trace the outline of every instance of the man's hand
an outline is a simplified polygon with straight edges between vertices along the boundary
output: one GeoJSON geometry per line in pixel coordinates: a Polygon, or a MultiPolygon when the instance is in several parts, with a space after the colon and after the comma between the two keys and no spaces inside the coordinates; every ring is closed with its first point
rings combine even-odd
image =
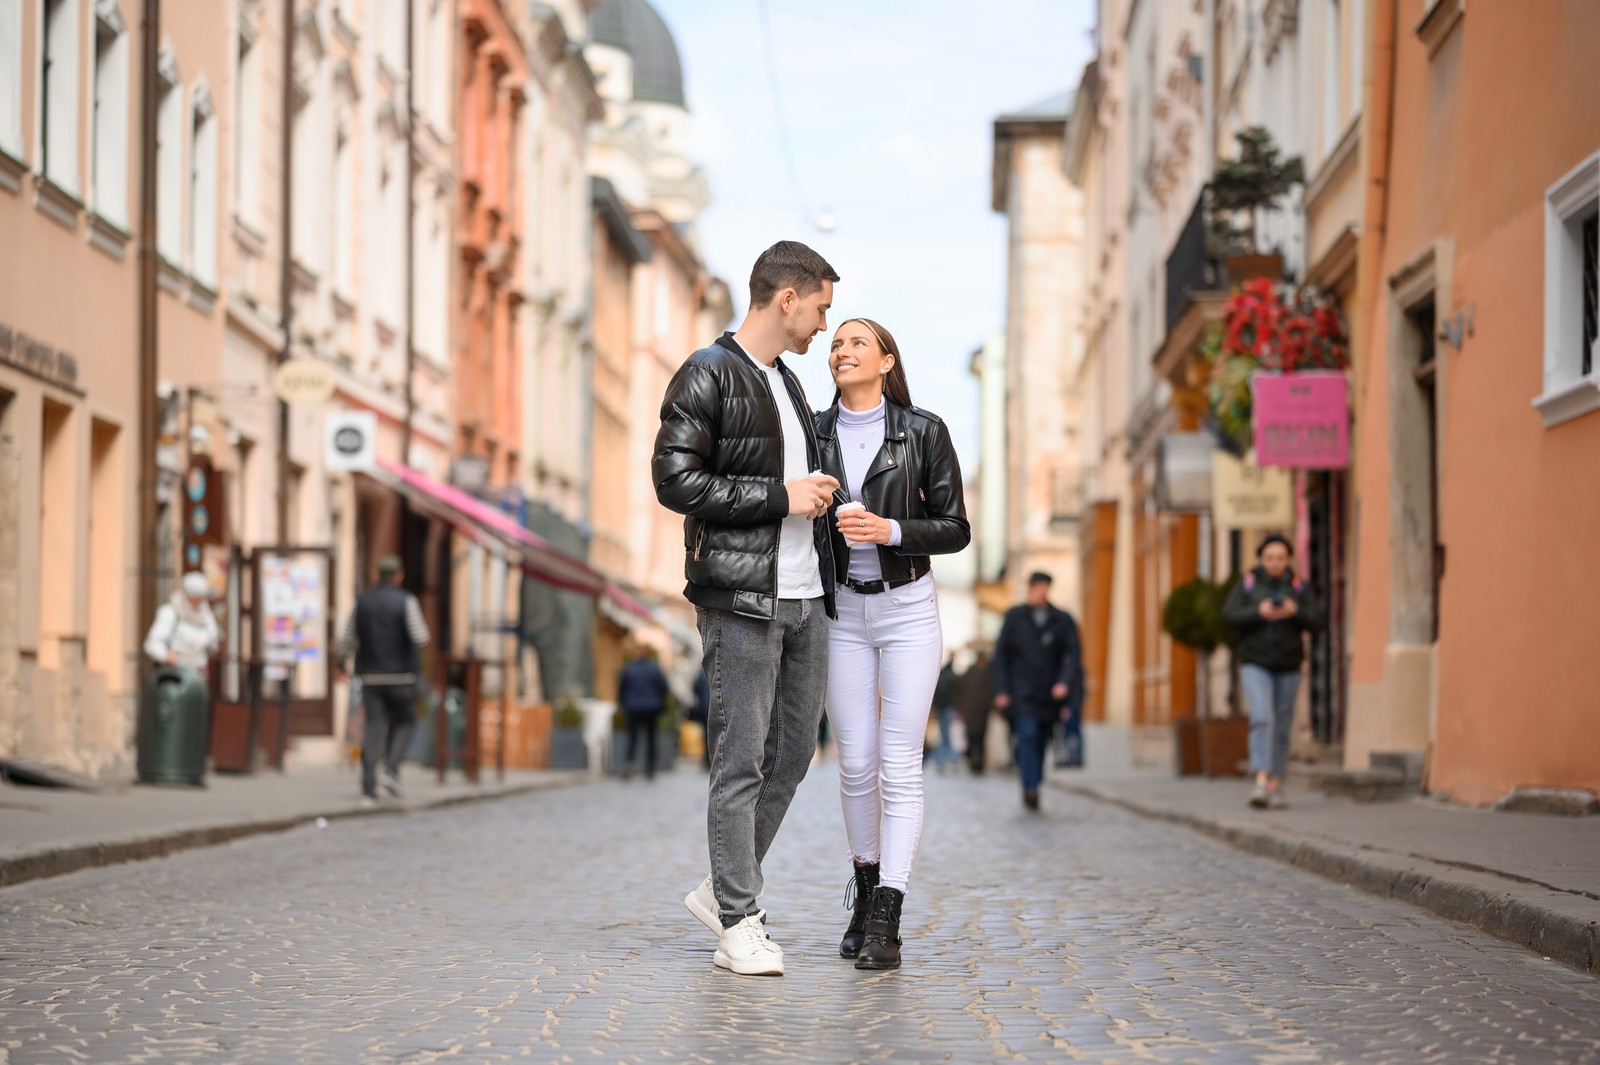
{"type": "Polygon", "coordinates": [[[1002,711],[1008,709],[1011,703],[1010,695],[1003,693],[999,693],[994,698],[994,706],[1002,711]]]}
{"type": "Polygon", "coordinates": [[[1280,618],[1290,618],[1296,616],[1298,612],[1298,607],[1296,601],[1292,599],[1285,599],[1278,612],[1280,618]]]}
{"type": "Polygon", "coordinates": [[[839,483],[835,478],[821,473],[814,473],[804,478],[786,482],[785,486],[789,500],[789,515],[802,516],[815,519],[825,514],[839,483]]]}
{"type": "Polygon", "coordinates": [[[1066,700],[1070,689],[1066,683],[1056,683],[1051,690],[1051,695],[1053,700],[1059,702],[1066,700]]]}
{"type": "Polygon", "coordinates": [[[1281,608],[1275,606],[1270,599],[1264,599],[1260,604],[1258,608],[1258,612],[1261,617],[1268,621],[1275,621],[1279,619],[1283,616],[1281,608]]]}

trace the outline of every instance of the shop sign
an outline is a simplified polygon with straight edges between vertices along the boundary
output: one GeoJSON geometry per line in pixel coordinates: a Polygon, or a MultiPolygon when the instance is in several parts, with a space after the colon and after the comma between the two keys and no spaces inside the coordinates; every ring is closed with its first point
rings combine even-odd
{"type": "Polygon", "coordinates": [[[324,422],[325,440],[324,463],[327,470],[362,471],[371,469],[375,462],[377,427],[376,415],[371,412],[340,411],[326,415],[324,422]]]}
{"type": "Polygon", "coordinates": [[[1160,509],[1171,512],[1184,511],[1194,512],[1207,510],[1212,503],[1212,478],[1211,455],[1216,446],[1212,436],[1206,433],[1170,433],[1160,440],[1156,493],[1160,509]]]}
{"type": "Polygon", "coordinates": [[[208,457],[197,455],[192,460],[182,482],[182,570],[199,571],[206,576],[212,600],[220,600],[226,596],[228,559],[226,518],[227,500],[225,479],[214,470],[208,457]]]}
{"type": "Polygon", "coordinates": [[[1312,469],[1343,469],[1349,465],[1349,424],[1348,387],[1344,373],[1324,371],[1275,374],[1257,373],[1251,377],[1255,446],[1260,466],[1312,469]]]}
{"type": "Polygon", "coordinates": [[[48,382],[78,392],[77,375],[77,363],[75,357],[0,321],[0,361],[48,382]]]}
{"type": "Polygon", "coordinates": [[[1212,509],[1214,522],[1219,528],[1240,529],[1286,529],[1294,526],[1293,475],[1285,468],[1264,468],[1254,464],[1252,455],[1243,460],[1219,448],[1212,455],[1212,509]]]}
{"type": "Polygon", "coordinates": [[[334,394],[336,383],[334,370],[329,364],[318,359],[307,357],[296,357],[283,362],[274,373],[273,381],[275,396],[288,405],[313,405],[325,402],[334,394]]]}

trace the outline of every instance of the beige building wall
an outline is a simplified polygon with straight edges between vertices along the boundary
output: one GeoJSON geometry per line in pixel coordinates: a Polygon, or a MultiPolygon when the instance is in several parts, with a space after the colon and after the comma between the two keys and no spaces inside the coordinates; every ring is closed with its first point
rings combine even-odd
{"type": "Polygon", "coordinates": [[[1008,226],[1006,319],[1007,381],[1008,524],[1012,531],[1006,572],[1013,598],[1019,600],[1029,572],[1042,569],[1055,577],[1052,601],[1078,614],[1081,610],[1078,534],[1083,492],[1080,443],[1081,403],[1077,372],[1082,356],[1082,194],[1064,175],[1063,157],[1068,98],[1060,98],[996,121],[993,207],[1006,215],[1008,226]]]}

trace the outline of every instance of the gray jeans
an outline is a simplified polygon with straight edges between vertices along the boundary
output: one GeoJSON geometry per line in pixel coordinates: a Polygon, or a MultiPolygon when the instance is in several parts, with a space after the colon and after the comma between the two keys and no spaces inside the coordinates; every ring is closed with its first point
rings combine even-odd
{"type": "Polygon", "coordinates": [[[362,748],[362,789],[364,796],[375,797],[377,793],[377,777],[380,764],[387,773],[397,778],[416,725],[414,706],[416,695],[415,682],[401,685],[363,685],[364,728],[362,748]]]}
{"type": "Polygon", "coordinates": [[[708,812],[708,837],[713,885],[725,928],[758,911],[756,900],[764,888],[761,867],[800,781],[804,778],[814,755],[826,689],[829,639],[822,599],[779,601],[775,620],[767,621],[702,607],[697,610],[710,696],[708,723],[711,757],[708,812]]]}

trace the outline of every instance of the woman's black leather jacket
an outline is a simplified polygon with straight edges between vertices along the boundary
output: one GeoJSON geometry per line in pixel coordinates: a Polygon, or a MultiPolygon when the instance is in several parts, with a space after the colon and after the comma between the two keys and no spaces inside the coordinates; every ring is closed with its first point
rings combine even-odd
{"type": "MultiPolygon", "coordinates": [[[[884,441],[863,482],[861,502],[875,515],[900,522],[902,541],[899,546],[878,545],[884,582],[913,580],[931,571],[930,555],[960,552],[969,544],[972,535],[965,511],[963,483],[958,459],[946,425],[931,412],[886,401],[884,441]]],[[[823,470],[846,485],[846,475],[837,435],[837,405],[815,416],[823,470]]],[[[836,580],[845,583],[851,547],[835,527],[834,510],[848,498],[846,489],[840,489],[828,518],[836,580]]]]}

